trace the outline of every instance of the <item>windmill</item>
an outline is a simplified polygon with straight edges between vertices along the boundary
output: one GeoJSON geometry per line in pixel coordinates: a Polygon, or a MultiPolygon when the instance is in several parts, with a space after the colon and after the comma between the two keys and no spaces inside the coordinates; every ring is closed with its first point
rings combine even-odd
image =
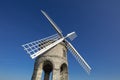
{"type": "Polygon", "coordinates": [[[63,62],[67,64],[66,67],[68,64],[67,59],[65,55],[66,55],[68,49],[71,52],[75,58],[87,73],[90,73],[91,69],[91,68],[83,58],[73,46],[67,39],[68,37],[71,40],[75,39],[77,37],[75,32],[72,32],[68,34],[65,36],[63,36],[62,32],[55,23],[47,14],[47,13],[41,10],[42,14],[45,16],[52,26],[57,32],[57,34],[53,35],[43,39],[38,40],[22,45],[27,52],[30,56],[32,59],[36,58],[32,80],[39,80],[42,75],[42,70],[43,68],[45,72],[44,79],[45,80],[49,80],[49,76],[51,71],[55,72],[53,74],[53,80],[68,80],[68,72],[64,73],[63,74],[62,72],[63,70],[65,65],[62,65],[64,66],[60,68],[61,69],[60,71],[59,69],[59,67],[55,70],[54,67],[55,67],[54,64],[56,65],[57,63],[57,66],[63,62]],[[63,44],[61,45],[63,46],[56,48],[55,47],[59,45],[59,44],[63,44]],[[61,57],[62,52],[64,54],[64,58],[63,56],[61,57]],[[63,76],[61,77],[56,77],[60,75],[61,75],[63,76]],[[54,57],[50,57],[55,54],[56,54],[54,57]],[[64,48],[64,51],[61,50],[64,48]],[[51,60],[51,62],[49,61],[46,60],[51,60]],[[44,64],[40,64],[43,63],[44,60],[44,64]],[[57,70],[57,69],[58,69],[59,71],[57,72],[57,70]],[[56,58],[58,57],[59,59],[56,58]],[[59,73],[58,72],[60,72],[62,73],[59,73]],[[55,49],[53,49],[54,47],[55,49]],[[45,62],[46,61],[48,62],[45,62]],[[56,61],[58,62],[55,62],[56,61]]]}

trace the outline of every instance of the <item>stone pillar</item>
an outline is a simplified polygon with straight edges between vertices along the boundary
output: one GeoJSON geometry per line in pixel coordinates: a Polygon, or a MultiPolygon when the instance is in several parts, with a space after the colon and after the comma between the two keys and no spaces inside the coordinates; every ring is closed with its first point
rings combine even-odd
{"type": "Polygon", "coordinates": [[[53,69],[53,79],[51,80],[60,80],[60,69],[53,69]]]}
{"type": "Polygon", "coordinates": [[[35,62],[34,71],[33,72],[32,79],[30,80],[41,80],[42,72],[43,63],[40,63],[40,64],[37,62],[35,62]]]}
{"type": "Polygon", "coordinates": [[[68,73],[61,73],[61,77],[60,80],[68,80],[68,73]]]}

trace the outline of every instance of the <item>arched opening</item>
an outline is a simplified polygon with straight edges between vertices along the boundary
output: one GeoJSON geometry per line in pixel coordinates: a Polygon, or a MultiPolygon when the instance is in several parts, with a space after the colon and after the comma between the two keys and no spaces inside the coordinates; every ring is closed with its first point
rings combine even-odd
{"type": "Polygon", "coordinates": [[[60,70],[60,80],[68,80],[68,68],[66,63],[65,63],[61,65],[60,70]]]}
{"type": "Polygon", "coordinates": [[[53,66],[51,62],[49,61],[45,61],[43,65],[43,71],[42,76],[42,80],[52,80],[52,78],[53,66]]]}

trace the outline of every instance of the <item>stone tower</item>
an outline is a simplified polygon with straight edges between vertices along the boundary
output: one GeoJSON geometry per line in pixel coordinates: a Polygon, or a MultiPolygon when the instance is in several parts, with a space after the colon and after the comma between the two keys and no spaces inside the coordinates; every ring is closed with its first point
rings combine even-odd
{"type": "Polygon", "coordinates": [[[46,80],[51,80],[48,78],[52,77],[52,80],[68,80],[68,69],[67,54],[67,48],[65,47],[65,43],[63,42],[59,44],[54,47],[45,53],[41,56],[37,57],[35,61],[33,74],[32,76],[32,80],[43,80],[41,79],[46,80]],[[44,71],[44,77],[42,74],[44,71]]]}

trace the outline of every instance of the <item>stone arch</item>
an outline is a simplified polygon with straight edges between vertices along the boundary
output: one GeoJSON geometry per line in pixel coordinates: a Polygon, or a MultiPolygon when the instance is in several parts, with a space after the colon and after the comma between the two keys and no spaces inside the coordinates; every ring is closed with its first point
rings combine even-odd
{"type": "Polygon", "coordinates": [[[44,76],[43,80],[50,80],[50,73],[54,72],[53,71],[53,63],[49,60],[45,60],[43,63],[43,68],[44,74],[43,78],[44,76]]]}
{"type": "MultiPolygon", "coordinates": [[[[39,64],[43,63],[42,64],[42,65],[46,62],[50,62],[52,65],[54,70],[55,65],[53,60],[49,57],[43,56],[45,57],[41,57],[37,58],[35,62],[37,62],[39,64]]],[[[39,66],[40,68],[40,65],[39,66]]],[[[43,66],[42,67],[43,69],[43,66]]]]}
{"type": "Polygon", "coordinates": [[[63,63],[60,68],[60,80],[68,80],[68,67],[66,63],[63,63]]]}

